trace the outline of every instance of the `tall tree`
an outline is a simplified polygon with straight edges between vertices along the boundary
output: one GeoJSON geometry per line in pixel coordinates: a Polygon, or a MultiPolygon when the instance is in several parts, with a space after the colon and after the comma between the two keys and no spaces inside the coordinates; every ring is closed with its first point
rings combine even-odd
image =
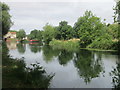
{"type": "Polygon", "coordinates": [[[56,32],[54,27],[48,24],[46,24],[43,28],[44,32],[43,33],[43,37],[45,44],[49,44],[50,40],[51,42],[53,38],[54,39],[56,36],[56,32]]]}
{"type": "Polygon", "coordinates": [[[66,40],[72,38],[73,38],[74,33],[72,28],[69,24],[68,26],[68,22],[66,21],[62,21],[58,24],[60,25],[56,28],[58,32],[57,37],[57,39],[62,39],[66,40]]]}
{"type": "Polygon", "coordinates": [[[116,2],[116,7],[112,10],[115,10],[114,14],[116,15],[112,17],[114,17],[114,22],[116,22],[120,23],[120,0],[115,0],[116,2]]]}
{"type": "Polygon", "coordinates": [[[81,42],[80,40],[81,46],[87,47],[86,46],[91,43],[93,42],[91,41],[93,41],[103,33],[105,33],[105,30],[106,26],[102,23],[100,18],[95,16],[91,11],[86,11],[84,15],[77,20],[77,21],[74,25],[74,27],[73,27],[76,32],[76,38],[80,38],[81,42]]]}
{"type": "MultiPolygon", "coordinates": [[[[10,8],[9,7],[7,4],[3,3],[0,2],[0,8],[1,6],[0,11],[3,11],[1,12],[0,13],[0,28],[2,26],[2,30],[0,33],[2,32],[2,36],[6,34],[7,34],[7,33],[12,25],[13,24],[11,20],[11,15],[9,13],[10,8]]],[[[0,30],[1,30],[1,29],[0,29],[0,30]]]]}
{"type": "Polygon", "coordinates": [[[17,38],[20,40],[24,40],[22,39],[26,37],[26,32],[22,29],[20,29],[17,33],[17,38]]]}

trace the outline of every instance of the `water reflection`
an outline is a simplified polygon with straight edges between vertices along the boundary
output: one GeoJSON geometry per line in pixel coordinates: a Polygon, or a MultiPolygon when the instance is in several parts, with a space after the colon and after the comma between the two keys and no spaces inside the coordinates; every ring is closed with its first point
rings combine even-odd
{"type": "MultiPolygon", "coordinates": [[[[58,48],[47,46],[43,45],[39,43],[30,43],[27,45],[23,44],[19,44],[17,45],[17,49],[23,48],[22,49],[24,50],[22,50],[24,54],[26,62],[30,63],[35,61],[34,60],[34,59],[37,61],[42,62],[42,65],[47,69],[48,73],[50,72],[55,73],[55,75],[53,81],[54,82],[53,84],[58,86],[59,88],[61,86],[65,87],[65,82],[67,86],[66,87],[72,87],[72,85],[77,87],[81,87],[82,89],[82,86],[77,86],[79,83],[79,85],[81,84],[86,87],[95,87],[94,84],[96,84],[100,87],[102,87],[103,84],[104,86],[109,88],[112,87],[111,80],[111,76],[108,75],[108,74],[112,69],[113,66],[116,66],[116,63],[115,63],[117,59],[116,56],[117,56],[115,52],[99,52],[84,50],[66,50],[58,48]],[[62,80],[63,77],[66,77],[66,81],[62,80]],[[28,57],[29,53],[31,56],[28,57]],[[71,75],[69,74],[72,72],[73,72],[71,75]],[[103,81],[103,83],[100,82],[103,81]],[[62,83],[63,81],[64,83],[64,84],[62,83]],[[62,79],[57,79],[60,78],[62,79]],[[74,82],[75,84],[72,83],[74,82]],[[27,53],[24,53],[25,52],[27,53]],[[74,76],[71,76],[72,75],[74,76]]],[[[117,66],[113,71],[117,71],[120,67],[119,63],[118,65],[118,69],[117,66]]],[[[17,50],[11,50],[11,53],[15,52],[17,50]]],[[[18,54],[22,52],[18,50],[19,53],[18,54]]],[[[117,74],[113,74],[114,77],[117,74]]],[[[15,56],[14,54],[11,55],[15,56]]],[[[17,55],[16,55],[17,57],[19,56],[17,55]]],[[[118,86],[118,84],[115,85],[118,86]]],[[[115,81],[114,79],[113,81],[115,81]]],[[[21,56],[22,58],[22,55],[21,56]]]]}
{"type": "MultiPolygon", "coordinates": [[[[2,60],[3,58],[2,65],[2,88],[48,88],[50,84],[50,82],[52,78],[55,75],[47,75],[45,70],[43,70],[43,66],[42,68],[39,63],[31,64],[32,67],[27,67],[25,62],[24,59],[24,58],[19,59],[15,59],[11,58],[8,54],[8,50],[5,43],[3,43],[3,52],[5,53],[2,53],[2,60]]],[[[20,43],[21,44],[16,45],[20,48],[19,49],[22,47],[23,48],[23,45],[25,47],[24,45],[20,43]]],[[[25,50],[22,51],[23,52],[25,50]]],[[[21,51],[19,52],[21,53],[21,51]]]]}
{"type": "Polygon", "coordinates": [[[41,50],[41,48],[42,44],[36,43],[32,44],[34,43],[30,44],[32,43],[29,44],[31,52],[36,53],[40,52],[41,50]]]}
{"type": "Polygon", "coordinates": [[[17,43],[15,42],[10,43],[12,42],[10,42],[5,43],[7,44],[7,48],[11,50],[17,49],[17,43]]]}
{"type": "Polygon", "coordinates": [[[47,46],[43,46],[42,51],[43,49],[43,55],[44,59],[47,63],[52,61],[53,59],[53,57],[57,57],[59,55],[60,51],[52,48],[53,47],[47,46]]]}
{"type": "Polygon", "coordinates": [[[120,88],[120,60],[118,60],[116,68],[112,68],[114,69],[110,72],[111,77],[112,75],[112,79],[113,83],[112,81],[113,85],[113,86],[115,89],[116,90],[119,88],[120,88]]]}
{"type": "Polygon", "coordinates": [[[66,50],[61,50],[60,55],[59,53],[58,60],[60,65],[66,65],[69,61],[73,59],[73,52],[69,52],[66,50]]]}
{"type": "Polygon", "coordinates": [[[19,53],[24,54],[26,50],[26,44],[24,43],[18,43],[17,45],[17,49],[19,53]]]}
{"type": "Polygon", "coordinates": [[[80,51],[76,53],[76,56],[74,60],[75,67],[77,67],[78,73],[79,74],[81,78],[83,78],[86,84],[90,82],[93,78],[99,77],[101,71],[102,72],[103,71],[101,59],[101,55],[100,54],[95,57],[95,54],[93,52],[85,50],[80,50],[80,51]]]}

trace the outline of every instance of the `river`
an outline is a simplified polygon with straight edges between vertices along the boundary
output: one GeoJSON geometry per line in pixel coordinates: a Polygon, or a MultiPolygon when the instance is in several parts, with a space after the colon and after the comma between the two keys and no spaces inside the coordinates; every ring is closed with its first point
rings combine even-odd
{"type": "Polygon", "coordinates": [[[113,88],[114,86],[113,77],[115,77],[114,73],[112,76],[111,72],[118,68],[117,67],[119,62],[117,53],[113,52],[105,52],[91,51],[78,49],[77,51],[73,51],[61,49],[54,48],[49,46],[43,46],[39,44],[34,43],[26,44],[8,43],[7,42],[7,46],[9,49],[9,54],[14,58],[20,58],[24,57],[26,59],[24,59],[27,66],[31,66],[29,65],[33,63],[39,62],[41,66],[45,69],[48,74],[55,74],[55,75],[51,81],[50,86],[50,88],[113,88]]]}

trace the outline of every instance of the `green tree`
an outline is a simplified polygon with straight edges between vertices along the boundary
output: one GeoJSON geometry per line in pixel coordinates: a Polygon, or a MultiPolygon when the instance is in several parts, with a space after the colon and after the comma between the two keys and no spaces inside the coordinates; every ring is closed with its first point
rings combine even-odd
{"type": "Polygon", "coordinates": [[[112,49],[117,49],[117,44],[114,44],[113,40],[112,42],[112,38],[111,35],[110,35],[106,33],[105,34],[100,36],[93,41],[92,43],[87,46],[87,48],[101,49],[109,50],[112,49]]]}
{"type": "Polygon", "coordinates": [[[115,8],[112,10],[115,10],[114,14],[116,14],[112,17],[114,17],[114,22],[118,22],[120,25],[120,1],[117,1],[116,4],[115,8]]]}
{"type": "Polygon", "coordinates": [[[73,27],[76,33],[76,38],[80,38],[80,43],[81,47],[85,47],[91,43],[93,42],[91,41],[93,41],[98,37],[102,35],[102,33],[105,33],[106,25],[105,25],[102,23],[100,18],[95,16],[91,11],[86,11],[84,15],[82,16],[84,17],[80,17],[76,23],[74,25],[74,27],[73,27]]]}
{"type": "Polygon", "coordinates": [[[36,30],[31,31],[28,37],[30,40],[35,39],[36,39],[38,32],[38,30],[34,29],[36,30]]]}
{"type": "Polygon", "coordinates": [[[58,24],[60,25],[55,29],[58,31],[57,35],[57,39],[62,39],[67,40],[71,38],[73,38],[74,34],[72,27],[69,25],[68,26],[68,22],[64,21],[62,21],[58,24]]]}
{"type": "Polygon", "coordinates": [[[22,29],[20,29],[17,33],[17,38],[20,40],[24,40],[22,39],[26,37],[26,32],[22,29]]]}
{"type": "Polygon", "coordinates": [[[108,34],[112,36],[113,39],[118,39],[118,24],[113,24],[109,25],[107,30],[108,34]]]}
{"type": "Polygon", "coordinates": [[[43,37],[45,44],[49,44],[50,40],[51,42],[53,38],[54,39],[56,36],[56,32],[54,27],[48,24],[46,24],[43,28],[44,32],[43,33],[43,37]]]}
{"type": "Polygon", "coordinates": [[[7,4],[3,3],[0,2],[0,8],[1,6],[0,11],[0,27],[3,27],[1,28],[2,30],[0,33],[2,32],[2,38],[3,36],[3,35],[7,34],[7,33],[12,25],[13,24],[11,20],[11,15],[9,13],[10,8],[9,7],[7,4]],[[2,11],[2,12],[1,13],[1,11],[2,11]]]}

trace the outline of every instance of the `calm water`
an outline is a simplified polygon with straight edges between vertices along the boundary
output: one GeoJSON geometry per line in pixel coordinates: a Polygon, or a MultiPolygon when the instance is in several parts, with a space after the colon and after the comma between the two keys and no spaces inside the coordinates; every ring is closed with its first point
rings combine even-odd
{"type": "Polygon", "coordinates": [[[52,80],[50,86],[52,88],[110,88],[114,86],[113,80],[113,76],[111,76],[111,72],[118,66],[117,61],[118,63],[118,56],[116,53],[106,52],[99,52],[84,50],[73,51],[57,49],[49,46],[44,46],[36,44],[21,44],[11,43],[7,43],[7,47],[9,48],[9,54],[14,58],[20,58],[24,57],[25,59],[25,64],[26,62],[27,66],[30,66],[31,63],[34,63],[39,62],[47,72],[49,74],[55,74],[55,75],[52,80]]]}

